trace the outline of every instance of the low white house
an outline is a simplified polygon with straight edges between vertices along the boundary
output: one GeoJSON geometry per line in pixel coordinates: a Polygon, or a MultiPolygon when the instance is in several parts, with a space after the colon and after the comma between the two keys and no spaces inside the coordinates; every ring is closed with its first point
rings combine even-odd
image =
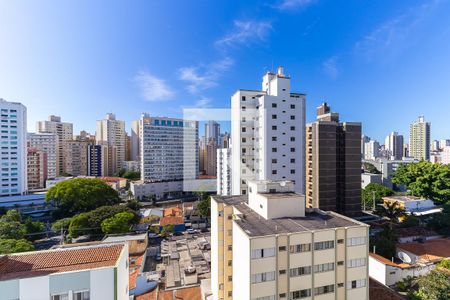
{"type": "Polygon", "coordinates": [[[374,174],[368,173],[364,173],[362,174],[361,175],[361,188],[364,189],[368,184],[372,183],[376,183],[381,185],[383,184],[382,179],[382,174],[374,174]]]}
{"type": "Polygon", "coordinates": [[[129,300],[128,275],[128,246],[125,242],[120,244],[103,244],[79,246],[73,246],[50,250],[29,252],[0,256],[0,299],[38,300],[42,299],[59,300],[101,300],[106,299],[129,300]]]}

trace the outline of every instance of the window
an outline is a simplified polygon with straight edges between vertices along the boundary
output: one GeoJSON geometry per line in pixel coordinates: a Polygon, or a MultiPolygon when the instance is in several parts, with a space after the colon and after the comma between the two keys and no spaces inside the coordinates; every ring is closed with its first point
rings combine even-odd
{"type": "Polygon", "coordinates": [[[256,283],[266,282],[275,280],[275,272],[273,271],[271,272],[266,272],[262,273],[254,274],[251,275],[251,283],[255,284],[256,283]]]}
{"type": "Polygon", "coordinates": [[[317,273],[330,271],[334,270],[334,263],[327,263],[323,264],[319,264],[314,266],[314,272],[317,273]]]}
{"type": "Polygon", "coordinates": [[[290,141],[295,141],[295,137],[290,137],[290,141]]]}
{"type": "Polygon", "coordinates": [[[74,292],[73,296],[73,300],[89,300],[90,298],[89,291],[81,291],[79,292],[74,292]]]}
{"type": "Polygon", "coordinates": [[[339,244],[343,244],[344,243],[344,239],[338,239],[337,242],[339,244]]]}
{"type": "Polygon", "coordinates": [[[290,161],[291,163],[295,163],[295,159],[293,158],[291,158],[290,161]]]}
{"type": "Polygon", "coordinates": [[[273,125],[272,128],[272,130],[277,130],[277,126],[275,125],[273,125]]]}
{"type": "Polygon", "coordinates": [[[286,298],[286,293],[280,293],[279,296],[279,298],[286,298]]]}
{"type": "Polygon", "coordinates": [[[320,287],[314,289],[314,295],[319,295],[323,294],[332,293],[334,292],[334,285],[329,285],[320,287]]]}
{"type": "Polygon", "coordinates": [[[344,265],[344,261],[339,261],[338,260],[337,265],[340,266],[344,265]]]}
{"type": "Polygon", "coordinates": [[[277,152],[277,148],[272,148],[272,152],[277,152]]]}
{"type": "Polygon", "coordinates": [[[228,291],[228,297],[232,297],[232,291],[228,291]]]}
{"type": "Polygon", "coordinates": [[[291,115],[290,118],[291,120],[295,120],[295,116],[293,115],[291,115]]]}
{"type": "Polygon", "coordinates": [[[344,286],[344,283],[338,283],[338,286],[339,288],[344,286]]]}
{"type": "Polygon", "coordinates": [[[279,274],[282,275],[286,274],[286,270],[282,269],[284,270],[279,270],[279,274]]]}
{"type": "Polygon", "coordinates": [[[295,126],[291,126],[290,129],[291,131],[295,131],[295,126]]]}
{"type": "Polygon", "coordinates": [[[295,105],[293,104],[291,104],[290,107],[291,109],[295,109],[295,105]]]}
{"type": "Polygon", "coordinates": [[[242,142],[245,143],[246,142],[246,138],[242,138],[242,142]]]}
{"type": "Polygon", "coordinates": [[[232,282],[232,276],[228,276],[228,281],[231,282],[232,282]]]}
{"type": "Polygon", "coordinates": [[[277,104],[276,103],[272,103],[272,108],[276,108],[277,106],[277,104]]]}
{"type": "Polygon", "coordinates": [[[308,244],[304,244],[292,245],[289,247],[290,254],[291,253],[307,252],[311,251],[311,244],[309,243],[308,244]]]}
{"type": "Polygon", "coordinates": [[[277,115],[275,114],[273,114],[272,117],[272,119],[277,119],[277,115]]]}
{"type": "Polygon", "coordinates": [[[290,275],[291,277],[295,277],[304,275],[311,274],[311,266],[304,266],[306,267],[291,268],[290,271],[290,275]]]}
{"type": "Polygon", "coordinates": [[[286,246],[280,246],[279,249],[280,253],[282,251],[286,251],[286,246]]]}
{"type": "Polygon", "coordinates": [[[242,101],[246,101],[246,96],[243,96],[241,97],[242,101]]]}
{"type": "Polygon", "coordinates": [[[228,266],[232,266],[232,260],[228,260],[228,266]]]}
{"type": "Polygon", "coordinates": [[[53,295],[51,296],[51,300],[68,300],[69,298],[69,297],[68,293],[63,293],[65,294],[61,294],[53,295]]]}
{"type": "Polygon", "coordinates": [[[272,174],[275,175],[277,174],[277,170],[272,170],[272,174]]]}
{"type": "Polygon", "coordinates": [[[246,127],[242,127],[242,132],[246,132],[246,127]]]}
{"type": "Polygon", "coordinates": [[[272,159],[272,163],[277,163],[277,159],[272,159]]]}
{"type": "Polygon", "coordinates": [[[355,280],[347,282],[347,289],[353,289],[363,287],[367,286],[366,285],[366,279],[358,279],[360,280],[355,280]]]}
{"type": "Polygon", "coordinates": [[[290,148],[290,152],[295,152],[295,148],[290,148]]]}
{"type": "Polygon", "coordinates": [[[232,245],[228,245],[228,250],[231,251],[232,251],[232,245]]]}
{"type": "Polygon", "coordinates": [[[257,259],[262,258],[271,257],[275,256],[275,248],[264,248],[262,249],[256,249],[252,250],[252,253],[251,258],[253,259],[257,259]]]}
{"type": "Polygon", "coordinates": [[[364,258],[359,258],[357,259],[352,259],[347,261],[347,266],[350,268],[365,266],[366,264],[366,259],[364,258]]]}
{"type": "Polygon", "coordinates": [[[273,136],[272,139],[272,141],[277,141],[277,137],[275,136],[273,136]]]}
{"type": "Polygon", "coordinates": [[[290,299],[297,299],[306,298],[311,296],[311,289],[303,289],[305,290],[301,290],[295,291],[290,293],[290,299]]]}
{"type": "Polygon", "coordinates": [[[290,172],[291,174],[295,174],[295,170],[293,169],[291,169],[290,172]]]}
{"type": "Polygon", "coordinates": [[[318,242],[314,243],[314,250],[322,250],[334,248],[334,241],[324,241],[322,242],[318,242]]]}
{"type": "Polygon", "coordinates": [[[362,245],[366,244],[366,237],[355,237],[351,238],[348,238],[347,241],[347,246],[353,246],[362,245]]]}

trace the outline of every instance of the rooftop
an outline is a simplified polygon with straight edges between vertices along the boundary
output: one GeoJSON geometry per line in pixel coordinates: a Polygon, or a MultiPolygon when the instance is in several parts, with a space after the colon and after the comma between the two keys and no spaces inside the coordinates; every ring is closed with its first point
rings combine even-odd
{"type": "MultiPolygon", "coordinates": [[[[328,229],[339,227],[362,226],[368,226],[364,224],[333,212],[326,212],[315,209],[306,211],[305,217],[287,217],[271,219],[266,220],[253,210],[247,205],[248,199],[247,195],[239,196],[214,196],[215,201],[229,205],[233,205],[240,213],[239,218],[233,221],[238,225],[250,236],[264,236],[276,234],[302,232],[315,230],[328,229]]],[[[273,195],[280,196],[280,192],[273,195]]],[[[263,194],[266,196],[271,194],[263,194]]]]}
{"type": "Polygon", "coordinates": [[[409,202],[424,201],[428,199],[426,199],[414,196],[404,196],[398,195],[400,196],[393,196],[383,197],[384,200],[392,201],[407,202],[409,202]]]}
{"type": "Polygon", "coordinates": [[[202,299],[201,295],[201,291],[199,285],[194,287],[183,288],[179,289],[173,290],[160,291],[159,293],[158,300],[200,300],[202,299]]]}
{"type": "Polygon", "coordinates": [[[369,256],[386,265],[403,269],[411,267],[411,265],[409,264],[404,263],[398,264],[380,255],[370,252],[369,251],[369,256]]]}
{"type": "Polygon", "coordinates": [[[115,266],[124,248],[124,244],[105,244],[101,245],[94,245],[38,251],[0,256],[0,281],[21,278],[41,276],[57,273],[92,269],[115,266]]]}
{"type": "Polygon", "coordinates": [[[397,244],[397,248],[403,250],[407,251],[417,256],[418,256],[419,260],[430,261],[439,260],[443,258],[447,258],[450,257],[450,238],[444,238],[442,239],[436,239],[430,240],[423,242],[415,242],[411,243],[397,244]]]}
{"type": "Polygon", "coordinates": [[[160,225],[163,226],[171,224],[175,225],[178,224],[184,224],[184,222],[183,217],[179,217],[167,216],[168,217],[164,217],[160,218],[160,225]]]}
{"type": "Polygon", "coordinates": [[[133,241],[145,240],[147,235],[146,233],[141,233],[143,234],[126,234],[114,235],[110,235],[106,236],[103,240],[103,242],[110,243],[120,242],[133,241]]]}
{"type": "Polygon", "coordinates": [[[372,300],[402,300],[407,299],[406,297],[399,294],[394,291],[388,287],[378,282],[377,280],[370,278],[369,281],[369,299],[372,300]]]}

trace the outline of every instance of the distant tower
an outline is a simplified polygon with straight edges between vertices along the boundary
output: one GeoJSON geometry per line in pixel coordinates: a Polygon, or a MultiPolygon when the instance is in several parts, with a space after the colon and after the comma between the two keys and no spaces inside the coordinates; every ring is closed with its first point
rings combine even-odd
{"type": "Polygon", "coordinates": [[[410,156],[416,159],[421,160],[430,160],[430,147],[431,125],[429,122],[425,122],[425,118],[422,116],[420,116],[417,121],[413,122],[410,126],[410,131],[409,152],[410,156]]]}

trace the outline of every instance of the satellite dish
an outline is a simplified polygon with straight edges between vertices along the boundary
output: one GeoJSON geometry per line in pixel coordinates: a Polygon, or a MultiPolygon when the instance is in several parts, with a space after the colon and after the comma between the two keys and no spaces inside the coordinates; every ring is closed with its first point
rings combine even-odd
{"type": "Polygon", "coordinates": [[[284,181],[283,180],[280,184],[280,186],[284,186],[282,187],[286,186],[286,182],[284,181]]]}
{"type": "Polygon", "coordinates": [[[404,252],[398,252],[398,256],[400,260],[401,259],[404,263],[411,263],[411,259],[409,255],[404,252]]]}

